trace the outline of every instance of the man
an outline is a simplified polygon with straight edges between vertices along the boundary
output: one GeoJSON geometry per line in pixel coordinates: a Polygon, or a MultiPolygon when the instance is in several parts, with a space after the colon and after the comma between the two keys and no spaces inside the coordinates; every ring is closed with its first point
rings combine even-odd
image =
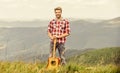
{"type": "Polygon", "coordinates": [[[50,58],[52,56],[53,46],[53,40],[56,39],[57,39],[56,48],[58,49],[60,60],[61,58],[61,63],[62,65],[66,64],[65,57],[64,56],[65,48],[64,44],[65,46],[66,38],[69,34],[70,36],[70,28],[68,20],[62,18],[61,13],[62,15],[62,8],[60,7],[58,7],[54,9],[55,14],[56,18],[50,21],[50,22],[48,26],[48,36],[49,36],[51,40],[50,45],[50,58]]]}

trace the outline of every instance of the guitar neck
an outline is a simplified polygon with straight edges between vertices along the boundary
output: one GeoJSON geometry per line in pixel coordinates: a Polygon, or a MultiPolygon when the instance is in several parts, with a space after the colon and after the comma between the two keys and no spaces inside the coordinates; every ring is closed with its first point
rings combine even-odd
{"type": "Polygon", "coordinates": [[[56,40],[58,39],[54,39],[54,43],[53,50],[53,58],[55,58],[55,54],[56,46],[56,40]]]}

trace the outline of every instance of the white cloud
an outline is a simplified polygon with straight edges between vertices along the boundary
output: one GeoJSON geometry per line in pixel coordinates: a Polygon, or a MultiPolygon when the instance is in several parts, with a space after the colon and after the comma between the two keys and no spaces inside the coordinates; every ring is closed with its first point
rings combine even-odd
{"type": "Polygon", "coordinates": [[[0,19],[4,18],[9,19],[7,18],[20,19],[29,19],[42,18],[42,19],[54,17],[53,9],[57,6],[61,6],[62,7],[64,11],[63,10],[63,15],[66,17],[70,17],[68,16],[75,18],[73,17],[80,18],[88,17],[95,18],[108,18],[118,16],[120,15],[120,0],[0,0],[0,19]]]}
{"type": "Polygon", "coordinates": [[[108,0],[88,0],[90,1],[86,0],[88,1],[84,1],[84,5],[98,5],[96,6],[101,5],[108,4],[108,0]]]}

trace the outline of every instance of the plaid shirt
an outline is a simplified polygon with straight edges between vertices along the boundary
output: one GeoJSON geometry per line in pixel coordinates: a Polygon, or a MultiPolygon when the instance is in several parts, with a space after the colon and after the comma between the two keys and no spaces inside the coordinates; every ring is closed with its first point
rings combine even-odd
{"type": "MultiPolygon", "coordinates": [[[[52,19],[54,20],[51,20],[48,26],[48,33],[49,31],[52,35],[57,36],[59,36],[65,33],[71,34],[70,33],[70,28],[68,20],[64,19],[62,19],[59,21],[56,20],[56,19],[52,19]]],[[[64,38],[57,38],[57,42],[60,43],[65,43],[66,39],[66,37],[62,37],[64,38]]]]}

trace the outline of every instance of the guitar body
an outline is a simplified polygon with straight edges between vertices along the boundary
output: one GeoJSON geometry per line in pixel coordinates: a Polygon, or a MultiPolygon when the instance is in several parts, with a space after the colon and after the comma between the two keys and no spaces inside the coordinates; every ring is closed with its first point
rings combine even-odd
{"type": "Polygon", "coordinates": [[[49,59],[48,57],[48,62],[47,69],[51,70],[52,69],[57,69],[59,67],[60,63],[60,58],[56,58],[55,56],[55,58],[51,57],[49,59]]]}
{"type": "Polygon", "coordinates": [[[59,67],[60,63],[60,58],[58,58],[55,56],[56,44],[56,39],[54,39],[54,44],[53,48],[52,57],[48,58],[48,62],[47,69],[53,70],[51,69],[57,69],[59,67]]]}

